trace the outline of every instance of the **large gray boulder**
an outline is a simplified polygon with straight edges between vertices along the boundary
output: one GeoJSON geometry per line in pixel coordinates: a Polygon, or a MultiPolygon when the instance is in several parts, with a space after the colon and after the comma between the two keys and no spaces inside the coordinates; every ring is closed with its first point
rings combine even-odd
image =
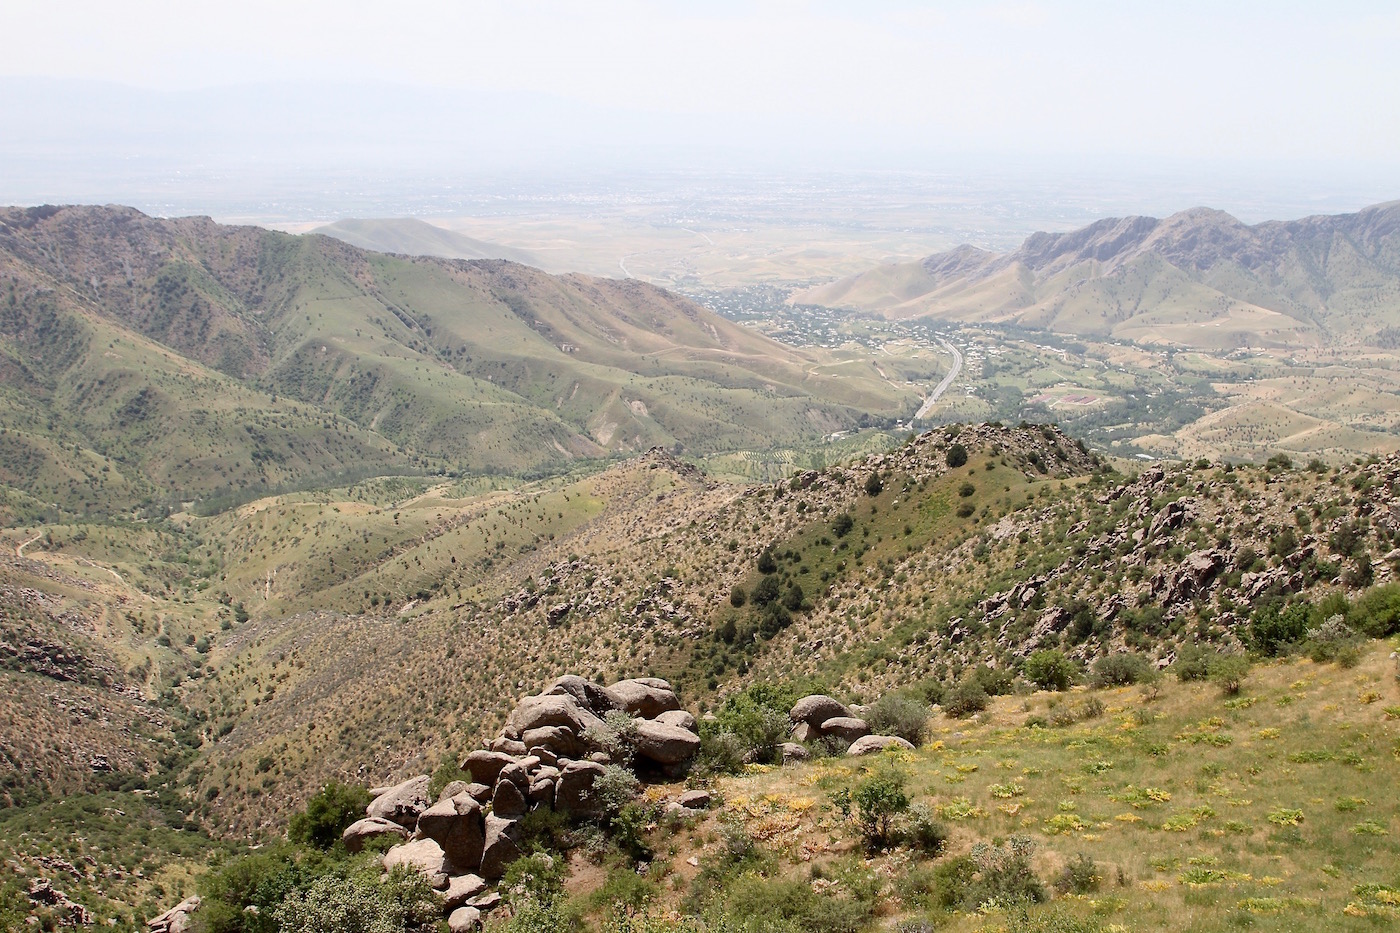
{"type": "Polygon", "coordinates": [[[604,767],[597,763],[586,761],[571,761],[562,769],[557,783],[555,795],[555,807],[558,811],[584,816],[596,814],[597,808],[592,799],[591,791],[594,783],[604,772],[604,767]]]}
{"type": "Polygon", "coordinates": [[[852,717],[836,717],[825,721],[820,725],[819,730],[823,736],[832,736],[843,740],[849,743],[870,734],[870,728],[864,720],[852,717]]]}
{"type": "Polygon", "coordinates": [[[617,708],[604,687],[576,675],[564,675],[556,680],[541,693],[547,696],[569,696],[575,699],[580,705],[601,718],[607,711],[617,708]]]}
{"type": "Polygon", "coordinates": [[[461,906],[451,911],[447,919],[449,933],[474,933],[482,928],[482,921],[481,912],[474,906],[461,906]]]}
{"type": "Polygon", "coordinates": [[[422,775],[389,788],[373,799],[366,809],[368,817],[388,820],[410,829],[414,827],[420,813],[433,803],[428,794],[429,776],[422,775]]]}
{"type": "Polygon", "coordinates": [[[668,725],[678,726],[694,733],[698,733],[698,723],[694,716],[688,711],[682,709],[663,712],[655,718],[656,722],[668,725]]]}
{"type": "Polygon", "coordinates": [[[793,723],[805,723],[814,728],[829,719],[840,717],[848,717],[852,714],[847,707],[831,697],[823,695],[810,695],[798,700],[788,715],[793,723]]]}
{"type": "Polygon", "coordinates": [[[564,727],[581,736],[588,727],[602,725],[602,720],[570,695],[553,695],[549,696],[531,696],[523,698],[508,716],[502,733],[508,738],[517,740],[531,730],[551,726],[564,727]]]}
{"type": "Polygon", "coordinates": [[[447,886],[449,875],[446,862],[446,855],[437,842],[429,838],[414,840],[395,846],[386,852],[383,859],[383,864],[386,871],[390,871],[396,867],[403,866],[423,874],[434,888],[441,889],[447,886]]]}
{"type": "Polygon", "coordinates": [[[463,792],[426,810],[420,815],[417,825],[417,834],[437,843],[445,856],[448,867],[457,872],[475,870],[480,864],[484,843],[484,818],[482,805],[468,793],[463,792]]]}
{"type": "Polygon", "coordinates": [[[584,754],[587,750],[587,743],[571,728],[559,726],[545,726],[527,730],[523,733],[522,740],[527,752],[534,754],[543,749],[557,757],[574,757],[584,754]]]}
{"type": "Polygon", "coordinates": [[[655,678],[639,678],[622,681],[607,688],[607,694],[616,706],[631,715],[650,720],[667,711],[680,709],[680,701],[668,682],[655,678]]]}
{"type": "Polygon", "coordinates": [[[468,754],[460,767],[471,774],[473,783],[494,786],[501,770],[508,765],[515,762],[515,758],[502,752],[477,750],[468,754]]]}
{"type": "Polygon", "coordinates": [[[492,811],[495,815],[512,819],[522,817],[528,810],[526,795],[516,783],[503,776],[497,782],[492,800],[492,811]]]}
{"type": "Polygon", "coordinates": [[[342,838],[347,850],[352,853],[359,853],[369,840],[382,836],[394,836],[400,839],[406,839],[410,830],[394,822],[380,818],[368,817],[353,823],[343,831],[342,838]]]}
{"type": "Polygon", "coordinates": [[[503,876],[509,864],[520,857],[522,853],[518,844],[517,820],[488,815],[485,822],[485,844],[480,867],[480,874],[487,879],[496,880],[503,876]]]}
{"type": "Polygon", "coordinates": [[[637,720],[636,725],[635,752],[639,756],[660,765],[677,765],[692,759],[700,747],[700,739],[692,732],[682,727],[651,720],[637,720]]]}
{"type": "Polygon", "coordinates": [[[890,747],[894,747],[912,750],[916,747],[902,738],[891,736],[867,735],[858,739],[851,744],[847,751],[847,756],[860,756],[883,750],[890,747]]]}

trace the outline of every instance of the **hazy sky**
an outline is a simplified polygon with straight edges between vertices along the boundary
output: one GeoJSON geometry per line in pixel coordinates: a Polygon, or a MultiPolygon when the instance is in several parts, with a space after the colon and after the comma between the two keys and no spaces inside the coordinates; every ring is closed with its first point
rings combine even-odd
{"type": "Polygon", "coordinates": [[[329,0],[242,0],[236,3],[13,0],[0,6],[0,32],[8,37],[0,75],[99,79],[151,89],[184,90],[261,82],[395,83],[480,94],[521,93],[658,120],[670,133],[692,121],[706,131],[752,135],[756,145],[860,146],[870,151],[1082,153],[1238,160],[1304,160],[1340,165],[1400,163],[1400,4],[1393,2],[1172,2],[801,2],[465,2],[329,0]]]}

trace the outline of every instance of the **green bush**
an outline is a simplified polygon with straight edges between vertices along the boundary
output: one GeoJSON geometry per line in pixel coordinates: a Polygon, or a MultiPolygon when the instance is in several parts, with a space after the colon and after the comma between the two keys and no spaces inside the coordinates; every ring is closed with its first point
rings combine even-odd
{"type": "Polygon", "coordinates": [[[910,805],[897,827],[901,840],[912,848],[930,857],[941,855],[946,847],[949,836],[947,826],[936,818],[933,811],[927,804],[915,803],[910,805]]]}
{"type": "Polygon", "coordinates": [[[431,776],[427,792],[430,800],[436,800],[449,783],[456,781],[472,782],[470,774],[461,768],[457,756],[450,754],[444,755],[438,767],[431,776]]]}
{"type": "Polygon", "coordinates": [[[951,717],[961,718],[986,709],[990,701],[987,692],[975,678],[966,678],[960,682],[949,692],[944,702],[945,713],[951,717]]]}
{"type": "Polygon", "coordinates": [[[954,443],[948,449],[945,455],[945,461],[948,467],[956,469],[965,465],[968,460],[968,451],[961,443],[954,443]]]}
{"type": "Polygon", "coordinates": [[[1345,614],[1347,624],[1358,633],[1371,638],[1383,638],[1400,632],[1400,584],[1387,584],[1370,589],[1357,598],[1345,614]]]}
{"type": "Polygon", "coordinates": [[[1055,881],[1054,887],[1059,893],[1085,895],[1097,890],[1102,879],[1095,862],[1089,855],[1081,852],[1072,857],[1063,867],[1055,881]]]}
{"type": "Polygon", "coordinates": [[[864,485],[864,489],[869,496],[874,497],[878,496],[883,490],[883,481],[878,473],[871,473],[867,478],[864,485]]]}
{"type": "Polygon", "coordinates": [[[855,806],[861,829],[862,838],[868,850],[877,851],[896,841],[891,832],[897,818],[907,810],[910,801],[905,790],[906,779],[902,773],[892,770],[882,770],[864,780],[850,796],[855,806]]]}
{"type": "Polygon", "coordinates": [[[290,818],[288,835],[292,842],[310,845],[327,850],[340,841],[342,832],[352,823],[364,817],[366,808],[372,799],[364,788],[331,781],[308,801],[306,809],[290,818]]]}
{"type": "Polygon", "coordinates": [[[741,767],[745,759],[769,764],[776,760],[779,746],[786,740],[790,726],[788,712],[802,694],[794,685],[753,684],[742,692],[731,695],[715,712],[714,719],[701,722],[701,765],[714,772],[731,773],[741,767]],[[737,764],[732,761],[735,754],[740,758],[737,764]],[[726,734],[734,738],[723,739],[726,734]]]}
{"type": "Polygon", "coordinates": [[[832,528],[833,532],[837,538],[843,538],[854,528],[854,518],[848,513],[843,512],[834,517],[832,524],[832,528]]]}
{"type": "Polygon", "coordinates": [[[1211,661],[1209,676],[1211,681],[1217,684],[1226,695],[1234,695],[1240,692],[1250,668],[1249,660],[1241,655],[1219,655],[1211,661]]]}
{"type": "Polygon", "coordinates": [[[1077,673],[1077,666],[1058,649],[1042,649],[1034,652],[1027,658],[1023,668],[1026,678],[1041,689],[1060,691],[1066,690],[1073,682],[1077,673]]]}
{"type": "Polygon", "coordinates": [[[1272,602],[1261,605],[1253,614],[1247,630],[1247,640],[1252,650],[1267,656],[1285,654],[1306,639],[1308,630],[1321,620],[1315,618],[1315,609],[1305,601],[1297,600],[1281,607],[1272,602]]]}
{"type": "Polygon", "coordinates": [[[874,911],[875,903],[844,896],[816,893],[808,882],[798,879],[768,878],[744,874],[728,886],[724,893],[722,911],[733,930],[758,933],[856,933],[864,928],[874,911]]]}
{"type": "Polygon", "coordinates": [[[1206,680],[1209,675],[1209,664],[1217,652],[1204,646],[1195,644],[1184,644],[1178,650],[1176,658],[1170,669],[1181,682],[1206,680]]]}
{"type": "Polygon", "coordinates": [[[1105,655],[1097,659],[1092,666],[1092,684],[1096,687],[1125,686],[1149,681],[1155,678],[1157,673],[1149,660],[1141,654],[1133,652],[1123,652],[1105,655]]]}
{"type": "Polygon", "coordinates": [[[729,598],[730,603],[733,607],[738,608],[743,607],[747,600],[747,596],[746,592],[742,586],[736,584],[731,590],[729,598]]]}
{"type": "Polygon", "coordinates": [[[904,691],[896,691],[884,695],[873,704],[864,717],[875,734],[898,736],[917,746],[922,744],[927,734],[930,707],[922,698],[904,691]]]}
{"type": "Polygon", "coordinates": [[[434,930],[442,914],[428,881],[420,874],[399,868],[382,883],[375,872],[323,876],[314,881],[304,890],[292,891],[276,909],[274,915],[280,930],[301,933],[405,933],[434,930]]]}

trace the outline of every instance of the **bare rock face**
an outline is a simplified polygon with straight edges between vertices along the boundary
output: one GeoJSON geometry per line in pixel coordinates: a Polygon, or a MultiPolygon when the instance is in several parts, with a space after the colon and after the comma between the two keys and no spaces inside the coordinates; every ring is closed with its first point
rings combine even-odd
{"type": "Polygon", "coordinates": [[[891,746],[909,750],[913,750],[914,746],[904,739],[893,736],[867,735],[853,742],[847,751],[847,755],[856,757],[880,751],[891,746]]]}
{"type": "Polygon", "coordinates": [[[583,761],[572,761],[562,769],[557,785],[555,796],[555,806],[557,810],[583,816],[590,815],[596,812],[596,806],[591,799],[591,791],[594,783],[604,772],[603,766],[593,762],[583,761]]]}
{"type": "Polygon", "coordinates": [[[817,727],[805,722],[800,722],[792,729],[791,736],[796,743],[805,743],[814,741],[820,737],[820,731],[817,727]]]}
{"type": "Polygon", "coordinates": [[[682,727],[651,720],[639,720],[636,724],[635,750],[637,755],[661,766],[679,765],[691,759],[699,750],[700,740],[694,733],[682,727]]]}
{"type": "Polygon", "coordinates": [[[494,785],[502,769],[515,761],[514,757],[500,752],[481,750],[476,750],[467,755],[461,765],[462,769],[470,773],[474,783],[490,786],[494,785]]]}
{"type": "Polygon", "coordinates": [[[457,780],[448,783],[438,795],[437,802],[449,799],[460,793],[468,791],[471,785],[465,781],[457,780]]]}
{"type": "Polygon", "coordinates": [[[343,831],[342,838],[347,850],[352,853],[359,853],[368,841],[381,836],[390,835],[403,839],[408,837],[409,831],[397,823],[380,818],[368,817],[351,824],[343,831]]]}
{"type": "Polygon", "coordinates": [[[492,812],[498,816],[514,819],[525,815],[528,809],[526,797],[517,784],[503,776],[497,782],[492,800],[492,812]]]}
{"type": "Polygon", "coordinates": [[[819,727],[820,733],[824,736],[832,736],[848,742],[853,742],[871,733],[870,727],[864,720],[852,717],[836,717],[825,721],[819,727]]]}
{"type": "Polygon", "coordinates": [[[556,680],[543,691],[543,695],[569,696],[575,699],[579,705],[600,717],[610,710],[617,708],[604,687],[576,675],[564,675],[556,680]]]}
{"type": "Polygon", "coordinates": [[[669,682],[656,678],[639,678],[621,681],[607,688],[607,694],[617,707],[632,715],[651,720],[665,712],[680,709],[679,700],[669,682]]]}
{"type": "Polygon", "coordinates": [[[388,820],[410,829],[414,827],[420,814],[432,804],[428,794],[429,776],[421,775],[386,790],[375,798],[368,806],[366,812],[369,817],[388,820]]]}
{"type": "Polygon", "coordinates": [[[555,756],[574,757],[584,754],[586,750],[586,744],[578,733],[566,727],[558,726],[546,726],[527,730],[521,738],[528,753],[536,753],[540,750],[547,751],[555,756]]]}
{"type": "Polygon", "coordinates": [[[417,826],[418,835],[436,843],[444,854],[447,866],[455,872],[474,870],[480,865],[484,843],[483,806],[468,793],[463,792],[424,811],[419,818],[417,826]]]}
{"type": "Polygon", "coordinates": [[[793,723],[805,723],[815,728],[827,720],[840,717],[848,717],[852,714],[847,707],[831,697],[823,695],[810,695],[797,701],[789,715],[793,723]]]}
{"type": "Polygon", "coordinates": [[[485,844],[480,867],[480,874],[487,879],[495,880],[503,876],[508,865],[522,855],[517,840],[517,820],[488,815],[485,822],[485,844]]]}
{"type": "Polygon", "coordinates": [[[386,871],[390,871],[398,866],[404,866],[425,875],[434,888],[441,889],[446,887],[448,882],[448,873],[445,853],[439,844],[431,838],[424,838],[410,841],[392,848],[384,855],[383,864],[386,871]]]}
{"type": "Polygon", "coordinates": [[[698,734],[698,722],[690,712],[681,709],[664,712],[654,718],[656,722],[679,727],[698,734]]]}

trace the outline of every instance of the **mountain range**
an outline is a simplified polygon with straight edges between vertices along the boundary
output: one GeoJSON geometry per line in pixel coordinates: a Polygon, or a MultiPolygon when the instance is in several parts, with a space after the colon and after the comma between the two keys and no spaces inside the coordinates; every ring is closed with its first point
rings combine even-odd
{"type": "Polygon", "coordinates": [[[794,302],[860,310],[898,319],[925,318],[971,323],[1009,324],[1082,336],[1219,350],[1246,347],[1394,346],[1400,323],[1400,204],[1399,200],[1351,213],[1247,225],[1223,212],[1200,207],[1160,219],[1142,216],[1105,219],[1068,233],[1035,233],[1012,253],[996,253],[966,245],[913,262],[883,266],[796,294],[794,302]]]}

